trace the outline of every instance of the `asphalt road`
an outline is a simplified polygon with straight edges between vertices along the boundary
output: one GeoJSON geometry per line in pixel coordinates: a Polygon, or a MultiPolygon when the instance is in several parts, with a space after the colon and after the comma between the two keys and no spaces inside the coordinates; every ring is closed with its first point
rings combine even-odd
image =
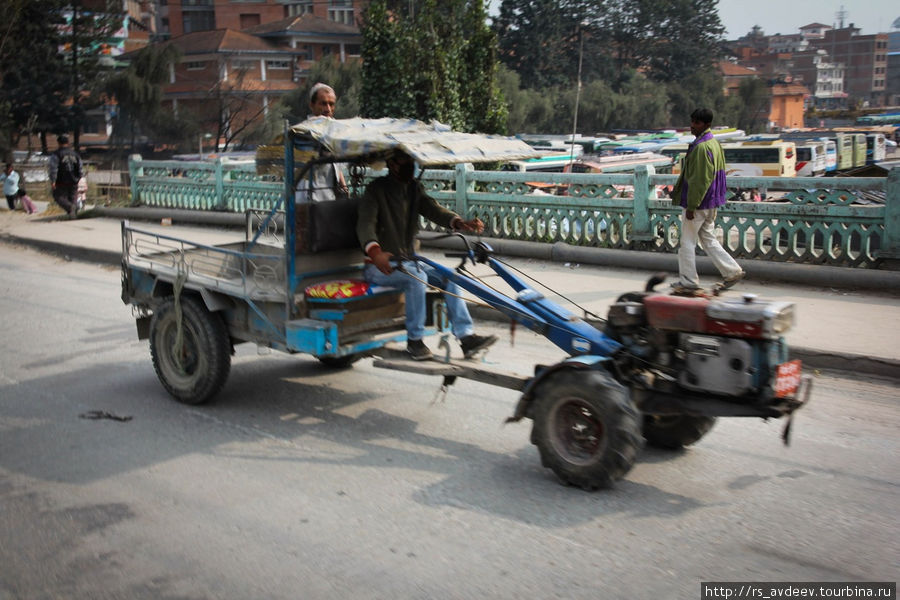
{"type": "MultiPolygon", "coordinates": [[[[591,493],[558,485],[529,442],[530,422],[502,425],[517,400],[514,392],[467,381],[458,382],[443,401],[434,402],[439,380],[378,369],[366,360],[347,371],[330,371],[308,356],[258,355],[254,346],[239,346],[225,390],[211,406],[187,407],[170,400],[155,378],[146,342],[138,342],[130,309],[119,300],[119,273],[115,269],[65,261],[0,244],[0,600],[27,598],[229,599],[582,598],[700,598],[700,581],[897,581],[900,550],[898,432],[900,405],[895,381],[830,373],[817,374],[812,404],[797,415],[791,447],[780,444],[781,422],[738,419],[722,420],[697,446],[683,452],[644,451],[639,462],[614,490],[591,493]],[[80,418],[90,411],[103,411],[130,421],[80,418]]],[[[520,329],[510,349],[508,331],[492,323],[481,328],[503,338],[486,360],[521,373],[560,354],[544,340],[520,329]]]]}

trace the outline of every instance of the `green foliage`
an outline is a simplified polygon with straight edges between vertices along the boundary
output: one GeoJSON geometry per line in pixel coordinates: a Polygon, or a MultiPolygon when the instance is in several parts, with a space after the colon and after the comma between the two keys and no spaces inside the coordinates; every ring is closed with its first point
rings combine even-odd
{"type": "Polygon", "coordinates": [[[383,0],[372,0],[363,17],[363,59],[360,114],[365,117],[411,117],[426,121],[433,119],[448,124],[456,129],[492,133],[506,130],[506,110],[502,94],[497,84],[497,62],[495,56],[495,37],[485,23],[486,17],[483,0],[427,0],[411,5],[383,0]]]}
{"type": "MultiPolygon", "coordinates": [[[[115,99],[118,108],[113,125],[113,139],[119,143],[127,142],[130,148],[134,148],[136,137],[141,134],[152,135],[166,130],[171,118],[161,118],[162,85],[168,78],[169,64],[179,61],[180,53],[174,45],[165,44],[158,46],[148,46],[137,52],[127,68],[109,77],[105,83],[105,92],[115,99]]],[[[168,141],[164,137],[158,141],[168,141]]]]}
{"type": "Polygon", "coordinates": [[[764,132],[768,123],[769,93],[765,82],[757,78],[749,78],[740,82],[737,96],[740,100],[740,107],[738,111],[737,126],[749,133],[764,132]]]}
{"type": "Polygon", "coordinates": [[[122,22],[121,2],[108,1],[92,3],[92,11],[80,9],[73,13],[70,4],[63,0],[6,0],[0,4],[0,23],[4,24],[0,37],[0,62],[3,66],[0,90],[0,124],[3,128],[4,146],[11,147],[24,135],[41,134],[43,140],[46,133],[74,130],[77,136],[86,109],[101,101],[95,93],[104,71],[101,49],[122,22]]]}

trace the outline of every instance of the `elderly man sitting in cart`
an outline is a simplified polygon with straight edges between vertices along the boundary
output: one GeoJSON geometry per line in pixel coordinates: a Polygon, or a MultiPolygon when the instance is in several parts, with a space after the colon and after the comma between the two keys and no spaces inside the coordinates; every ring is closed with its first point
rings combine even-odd
{"type": "Polygon", "coordinates": [[[431,267],[411,260],[416,251],[416,235],[419,229],[419,214],[439,225],[456,230],[482,232],[485,225],[478,219],[464,220],[457,214],[440,206],[434,199],[426,194],[421,183],[414,179],[415,165],[413,158],[401,150],[395,150],[387,160],[388,174],[373,181],[368,185],[359,206],[357,235],[367,257],[364,273],[368,283],[395,287],[404,291],[408,342],[407,351],[413,360],[427,360],[433,356],[423,340],[426,316],[426,292],[429,285],[443,289],[453,334],[459,339],[465,357],[469,358],[498,341],[496,336],[482,336],[475,334],[471,316],[456,284],[438,278],[431,267]],[[391,262],[401,261],[402,269],[395,269],[391,262]]]}

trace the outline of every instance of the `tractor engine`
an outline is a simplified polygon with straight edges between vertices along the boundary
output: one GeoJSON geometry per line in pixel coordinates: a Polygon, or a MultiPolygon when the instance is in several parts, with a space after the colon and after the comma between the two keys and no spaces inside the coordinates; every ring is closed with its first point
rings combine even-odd
{"type": "Polygon", "coordinates": [[[618,366],[642,386],[669,392],[683,390],[729,397],[770,397],[777,365],[787,361],[787,348],[781,337],[792,327],[794,311],[793,303],[761,300],[751,293],[732,299],[672,296],[652,293],[627,294],[610,307],[606,331],[626,347],[625,357],[618,366]]]}

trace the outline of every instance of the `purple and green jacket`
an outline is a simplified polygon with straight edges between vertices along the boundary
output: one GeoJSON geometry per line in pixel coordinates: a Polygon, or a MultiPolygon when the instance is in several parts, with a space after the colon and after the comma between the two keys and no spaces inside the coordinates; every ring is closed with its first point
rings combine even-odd
{"type": "Polygon", "coordinates": [[[687,153],[682,162],[682,168],[672,193],[673,204],[678,204],[688,210],[708,209],[717,208],[726,204],[726,165],[722,148],[708,129],[695,139],[688,147],[687,153]]]}

